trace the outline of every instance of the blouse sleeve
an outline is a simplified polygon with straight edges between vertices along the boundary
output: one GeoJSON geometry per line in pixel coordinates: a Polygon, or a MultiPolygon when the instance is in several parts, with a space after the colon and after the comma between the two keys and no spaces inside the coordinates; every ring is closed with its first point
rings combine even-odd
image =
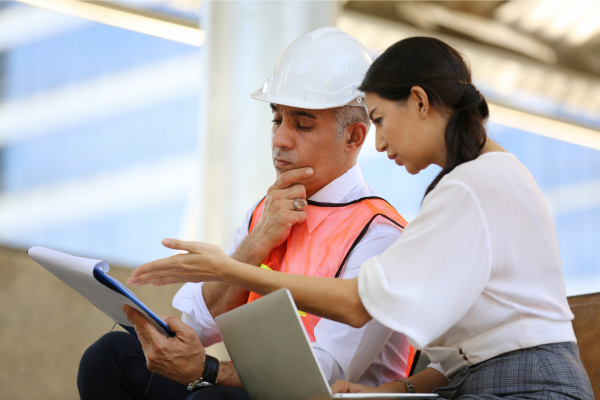
{"type": "Polygon", "coordinates": [[[425,347],[439,337],[460,320],[481,294],[491,274],[491,248],[489,231],[480,205],[471,189],[462,182],[450,181],[440,185],[428,195],[423,204],[421,213],[408,225],[400,239],[380,255],[369,259],[360,270],[358,283],[360,299],[370,315],[384,325],[407,336],[411,344],[419,349],[425,347]]]}

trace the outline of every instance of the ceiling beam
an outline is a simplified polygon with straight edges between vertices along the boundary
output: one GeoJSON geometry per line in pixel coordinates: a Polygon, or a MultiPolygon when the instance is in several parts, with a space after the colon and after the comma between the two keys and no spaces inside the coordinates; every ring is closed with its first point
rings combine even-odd
{"type": "Polygon", "coordinates": [[[201,30],[193,22],[165,15],[123,6],[106,1],[55,0],[17,0],[23,3],[109,25],[195,46],[201,46],[205,40],[205,32],[201,30]]]}

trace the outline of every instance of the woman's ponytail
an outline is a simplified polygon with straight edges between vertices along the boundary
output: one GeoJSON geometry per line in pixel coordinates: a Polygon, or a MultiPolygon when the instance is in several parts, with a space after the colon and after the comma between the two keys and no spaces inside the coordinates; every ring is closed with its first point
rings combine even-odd
{"type": "Polygon", "coordinates": [[[427,93],[430,103],[434,106],[440,106],[450,111],[452,115],[446,128],[445,139],[447,156],[445,166],[427,188],[425,195],[435,188],[442,178],[460,164],[476,159],[487,140],[485,122],[489,115],[488,105],[485,99],[472,83],[470,70],[460,53],[447,44],[437,39],[425,37],[413,37],[397,42],[378,57],[368,71],[359,89],[365,92],[371,92],[387,100],[402,102],[408,100],[412,87],[419,86],[427,93]]]}
{"type": "Polygon", "coordinates": [[[487,139],[487,135],[485,130],[484,121],[488,118],[489,112],[486,100],[472,84],[470,83],[464,85],[465,89],[461,98],[457,103],[454,109],[454,113],[450,119],[445,131],[445,141],[447,153],[446,164],[442,170],[430,184],[425,192],[425,196],[434,189],[442,178],[460,164],[476,159],[478,156],[487,139]]]}

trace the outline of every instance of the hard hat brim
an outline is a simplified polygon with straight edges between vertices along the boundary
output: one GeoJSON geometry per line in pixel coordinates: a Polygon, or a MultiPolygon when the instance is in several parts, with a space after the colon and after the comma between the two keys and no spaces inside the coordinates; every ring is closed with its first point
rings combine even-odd
{"type": "Polygon", "coordinates": [[[333,104],[329,103],[325,104],[321,103],[308,101],[281,95],[264,93],[261,88],[250,94],[251,98],[256,100],[292,107],[306,109],[327,109],[341,107],[348,105],[366,107],[363,96],[355,96],[340,104],[333,104]]]}

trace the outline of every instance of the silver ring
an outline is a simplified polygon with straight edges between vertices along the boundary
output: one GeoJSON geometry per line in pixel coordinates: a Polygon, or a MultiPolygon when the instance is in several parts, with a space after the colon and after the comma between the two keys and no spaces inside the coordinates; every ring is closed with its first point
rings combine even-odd
{"type": "Polygon", "coordinates": [[[294,211],[302,211],[306,205],[306,203],[304,199],[299,198],[295,198],[293,202],[294,211]]]}

